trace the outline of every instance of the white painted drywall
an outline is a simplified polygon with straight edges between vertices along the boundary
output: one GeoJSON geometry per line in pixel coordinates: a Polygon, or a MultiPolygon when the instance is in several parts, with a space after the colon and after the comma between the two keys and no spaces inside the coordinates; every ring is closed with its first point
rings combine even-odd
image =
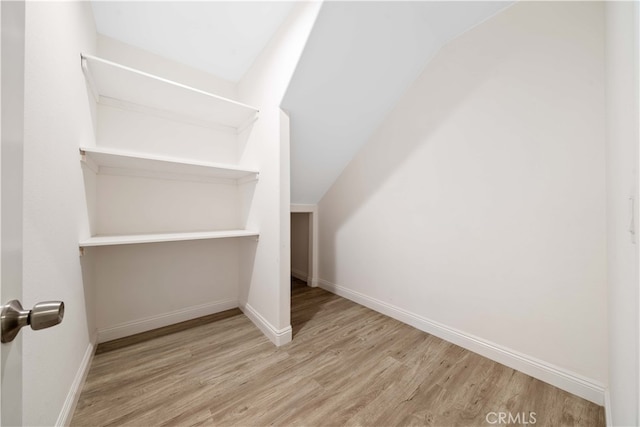
{"type": "MultiPolygon", "coordinates": [[[[140,69],[146,72],[171,80],[225,97],[233,99],[236,97],[236,84],[213,73],[197,69],[189,65],[154,53],[150,51],[102,34],[97,34],[97,49],[100,57],[135,69],[140,69]]],[[[139,22],[136,31],[143,33],[139,22]]]]}
{"type": "Polygon", "coordinates": [[[519,354],[569,376],[577,385],[583,378],[601,399],[607,372],[604,57],[604,5],[596,2],[520,2],[451,42],[439,52],[319,203],[320,279],[326,284],[335,284],[463,334],[519,354]]]}
{"type": "MultiPolygon", "coordinates": [[[[290,203],[290,118],[286,112],[279,108],[279,123],[280,191],[279,195],[280,239],[280,266],[279,270],[280,300],[279,316],[282,323],[288,322],[290,326],[290,304],[291,296],[290,292],[291,250],[290,246],[291,232],[290,216],[288,210],[290,203]]],[[[298,27],[301,32],[300,36],[308,35],[317,16],[317,7],[306,7],[299,17],[306,26],[298,27]]],[[[288,331],[282,342],[289,340],[288,331]]],[[[293,50],[292,54],[298,53],[298,59],[300,51],[293,50]]]]}
{"type": "Polygon", "coordinates": [[[24,425],[52,425],[56,423],[92,338],[93,330],[92,283],[83,281],[78,250],[78,235],[88,232],[86,209],[78,151],[81,142],[93,142],[92,106],[80,65],[80,52],[95,53],[95,29],[90,4],[83,2],[26,2],[26,9],[24,192],[24,261],[23,306],[30,307],[39,301],[64,300],[66,308],[63,322],[54,328],[23,333],[24,345],[23,383],[24,425]]]}
{"type": "Polygon", "coordinates": [[[128,234],[240,229],[244,227],[242,223],[240,207],[240,193],[235,183],[211,183],[192,181],[149,179],[151,178],[114,175],[97,175],[97,215],[96,234],[128,234]]]}
{"type": "Polygon", "coordinates": [[[291,275],[307,282],[309,270],[309,223],[310,213],[291,213],[291,275]]]}
{"type": "Polygon", "coordinates": [[[324,3],[283,103],[283,107],[291,116],[291,160],[292,204],[316,204],[344,168],[436,52],[451,39],[510,5],[510,1],[448,2],[438,1],[396,2],[392,1],[356,2],[328,2],[324,3]]]}
{"type": "Polygon", "coordinates": [[[319,3],[305,2],[296,5],[287,19],[238,85],[238,93],[240,101],[260,108],[260,116],[251,129],[240,157],[240,165],[247,167],[256,167],[260,172],[260,179],[256,186],[252,201],[247,207],[247,222],[249,228],[257,228],[260,232],[259,244],[242,242],[242,251],[245,261],[243,265],[252,265],[252,269],[244,267],[241,274],[240,304],[246,311],[258,313],[264,321],[262,326],[272,331],[270,338],[282,345],[291,339],[290,319],[289,238],[289,159],[288,117],[279,110],[281,102],[318,12],[319,3]]]}
{"type": "Polygon", "coordinates": [[[635,200],[633,211],[636,216],[634,224],[637,231],[638,157],[638,49],[637,4],[633,2],[606,2],[606,14],[607,174],[608,319],[609,323],[609,389],[611,406],[607,415],[615,426],[630,426],[639,424],[638,365],[639,361],[638,286],[638,246],[632,242],[629,231],[632,210],[630,198],[635,200]]]}
{"type": "Polygon", "coordinates": [[[90,249],[95,252],[96,322],[101,341],[118,338],[147,330],[164,326],[219,311],[220,304],[225,310],[237,306],[239,259],[237,239],[220,239],[220,240],[113,246],[90,249]]]}

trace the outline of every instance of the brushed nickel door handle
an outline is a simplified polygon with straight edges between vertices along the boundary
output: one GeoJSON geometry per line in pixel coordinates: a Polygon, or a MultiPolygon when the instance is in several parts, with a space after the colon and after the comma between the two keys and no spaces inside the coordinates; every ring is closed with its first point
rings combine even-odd
{"type": "Polygon", "coordinates": [[[61,301],[46,301],[35,304],[32,310],[24,310],[21,304],[18,300],[13,300],[2,306],[0,321],[1,343],[11,342],[18,334],[22,327],[30,325],[32,330],[39,330],[54,326],[58,324],[63,320],[64,314],[64,303],[61,301]]]}

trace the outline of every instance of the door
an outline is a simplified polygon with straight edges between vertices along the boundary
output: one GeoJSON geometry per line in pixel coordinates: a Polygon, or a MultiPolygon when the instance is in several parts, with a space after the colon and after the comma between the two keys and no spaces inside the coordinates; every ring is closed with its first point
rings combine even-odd
{"type": "MultiPolygon", "coordinates": [[[[2,1],[0,5],[1,38],[0,53],[0,197],[0,304],[22,297],[22,239],[23,139],[24,95],[24,46],[25,24],[25,5],[23,1],[2,1]]],[[[1,366],[0,409],[0,426],[22,425],[22,339],[19,333],[15,340],[0,345],[1,366]]]]}

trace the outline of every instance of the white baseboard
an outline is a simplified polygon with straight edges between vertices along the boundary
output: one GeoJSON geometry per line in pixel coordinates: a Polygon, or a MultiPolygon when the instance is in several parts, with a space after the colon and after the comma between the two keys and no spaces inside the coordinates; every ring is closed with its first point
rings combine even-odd
{"type": "Polygon", "coordinates": [[[95,353],[96,345],[95,335],[90,341],[71,386],[64,403],[61,411],[55,425],[58,427],[65,427],[70,425],[76,407],[91,365],[92,360],[95,353]]]}
{"type": "Polygon", "coordinates": [[[300,280],[304,281],[308,284],[310,283],[309,279],[307,275],[307,273],[302,272],[302,271],[291,268],[291,276],[300,280]]]}
{"type": "Polygon", "coordinates": [[[611,410],[610,392],[608,388],[605,390],[604,397],[605,421],[605,425],[608,427],[613,427],[612,413],[611,410]]]}
{"type": "Polygon", "coordinates": [[[231,299],[190,307],[172,312],[128,322],[111,327],[100,329],[98,331],[98,343],[101,343],[170,325],[235,308],[239,307],[237,299],[231,299]]]}
{"type": "Polygon", "coordinates": [[[433,335],[455,344],[519,371],[602,406],[605,402],[605,388],[603,384],[567,370],[474,336],[436,322],[387,303],[322,279],[318,279],[318,284],[321,288],[355,302],[433,335]]]}
{"type": "Polygon", "coordinates": [[[283,329],[277,329],[272,325],[250,305],[247,303],[240,303],[240,308],[243,312],[263,333],[268,338],[277,346],[281,346],[288,343],[292,340],[292,329],[290,325],[283,329]]]}

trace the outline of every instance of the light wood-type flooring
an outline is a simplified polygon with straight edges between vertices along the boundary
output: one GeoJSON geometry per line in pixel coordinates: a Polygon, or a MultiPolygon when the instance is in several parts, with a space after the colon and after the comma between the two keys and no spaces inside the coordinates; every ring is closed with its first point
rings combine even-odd
{"type": "Polygon", "coordinates": [[[471,352],[320,289],[294,282],[292,293],[292,312],[293,342],[277,349],[238,309],[139,336],[101,345],[94,359],[72,422],[76,426],[187,426],[191,425],[282,426],[407,426],[411,425],[454,426],[507,425],[498,423],[500,413],[510,413],[515,425],[544,426],[605,426],[603,408],[471,352]]]}

